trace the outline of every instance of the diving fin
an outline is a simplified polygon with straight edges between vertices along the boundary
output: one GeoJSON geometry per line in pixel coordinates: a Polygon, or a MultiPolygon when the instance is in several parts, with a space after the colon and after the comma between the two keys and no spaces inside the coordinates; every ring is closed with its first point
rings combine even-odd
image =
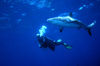
{"type": "Polygon", "coordinates": [[[72,46],[66,46],[67,49],[72,49],[72,46]]]}
{"type": "Polygon", "coordinates": [[[65,48],[70,49],[72,49],[72,46],[65,43],[64,44],[65,48]]]}

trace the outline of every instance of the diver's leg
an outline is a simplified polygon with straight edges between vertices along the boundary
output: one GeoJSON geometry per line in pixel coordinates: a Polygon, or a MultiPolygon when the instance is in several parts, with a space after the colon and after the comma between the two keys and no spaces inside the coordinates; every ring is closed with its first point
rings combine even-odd
{"type": "Polygon", "coordinates": [[[62,44],[66,47],[65,48],[69,49],[73,49],[71,48],[73,47],[65,43],[62,44]]]}

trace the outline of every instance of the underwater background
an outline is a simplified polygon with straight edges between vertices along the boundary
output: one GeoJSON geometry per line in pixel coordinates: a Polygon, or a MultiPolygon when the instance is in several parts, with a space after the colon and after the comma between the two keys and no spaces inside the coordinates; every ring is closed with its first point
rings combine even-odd
{"type": "Polygon", "coordinates": [[[100,66],[100,23],[100,0],[0,0],[0,66],[100,66]],[[91,23],[95,20],[96,20],[96,24],[93,26],[92,31],[92,37],[88,35],[89,34],[85,31],[81,29],[74,29],[65,28],[63,32],[61,34],[59,31],[59,27],[58,27],[47,22],[48,17],[49,18],[58,16],[62,14],[63,15],[68,15],[69,12],[73,12],[73,17],[78,19],[82,21],[83,23],[87,25],[91,23]],[[47,28],[45,36],[46,36],[54,40],[62,39],[62,40],[70,45],[72,45],[72,49],[70,50],[67,49],[62,46],[57,46],[54,52],[47,48],[39,48],[38,46],[38,42],[36,36],[36,35],[39,31],[42,25],[45,25],[47,28]]]}

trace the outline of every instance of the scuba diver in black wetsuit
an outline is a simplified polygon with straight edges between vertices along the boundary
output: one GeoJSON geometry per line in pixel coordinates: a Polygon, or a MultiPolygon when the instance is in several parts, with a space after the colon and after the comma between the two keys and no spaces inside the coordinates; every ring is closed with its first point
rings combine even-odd
{"type": "Polygon", "coordinates": [[[56,41],[54,41],[44,36],[37,35],[37,38],[39,43],[39,47],[42,48],[47,48],[47,47],[54,51],[55,50],[55,46],[62,45],[66,46],[64,47],[68,49],[73,49],[71,48],[73,47],[65,43],[60,40],[56,41]]]}
{"type": "Polygon", "coordinates": [[[44,36],[43,36],[45,32],[45,28],[46,29],[48,28],[45,26],[41,26],[43,27],[39,30],[40,34],[37,34],[37,38],[39,43],[39,47],[42,48],[50,48],[53,52],[55,50],[55,46],[62,45],[66,47],[64,48],[71,49],[72,49],[72,46],[69,45],[63,42],[61,41],[63,40],[58,39],[60,40],[54,41],[52,40],[44,36]]]}

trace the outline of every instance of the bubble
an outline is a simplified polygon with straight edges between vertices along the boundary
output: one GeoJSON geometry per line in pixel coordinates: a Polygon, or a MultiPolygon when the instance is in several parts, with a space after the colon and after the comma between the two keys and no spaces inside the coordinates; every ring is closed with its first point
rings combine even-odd
{"type": "Polygon", "coordinates": [[[82,7],[81,7],[77,10],[82,10],[84,8],[82,7]]]}
{"type": "MultiPolygon", "coordinates": [[[[42,8],[46,7],[47,8],[51,7],[51,1],[49,0],[4,0],[3,2],[11,4],[21,3],[24,4],[32,5],[33,7],[33,5],[37,7],[38,8],[42,8]]],[[[13,8],[13,6],[10,6],[10,8],[13,8]]]]}
{"type": "Polygon", "coordinates": [[[55,11],[54,7],[53,9],[52,7],[51,11],[55,11]]]}
{"type": "Polygon", "coordinates": [[[83,7],[87,7],[88,6],[84,4],[83,7]]]}
{"type": "Polygon", "coordinates": [[[83,10],[84,8],[88,8],[94,6],[94,4],[92,3],[90,3],[86,5],[87,4],[85,4],[78,8],[80,9],[77,10],[83,10]]]}
{"type": "Polygon", "coordinates": [[[44,31],[48,28],[47,27],[43,25],[39,30],[39,35],[42,36],[44,35],[46,31],[44,31]]]}
{"type": "Polygon", "coordinates": [[[92,3],[88,4],[91,6],[94,6],[94,4],[92,3]]]}
{"type": "Polygon", "coordinates": [[[10,8],[14,8],[13,4],[12,6],[11,4],[10,8]]]}
{"type": "Polygon", "coordinates": [[[20,18],[18,19],[17,20],[17,24],[18,24],[23,20],[20,18]]]}
{"type": "Polygon", "coordinates": [[[20,15],[25,16],[26,16],[26,13],[23,13],[20,15]]]}

